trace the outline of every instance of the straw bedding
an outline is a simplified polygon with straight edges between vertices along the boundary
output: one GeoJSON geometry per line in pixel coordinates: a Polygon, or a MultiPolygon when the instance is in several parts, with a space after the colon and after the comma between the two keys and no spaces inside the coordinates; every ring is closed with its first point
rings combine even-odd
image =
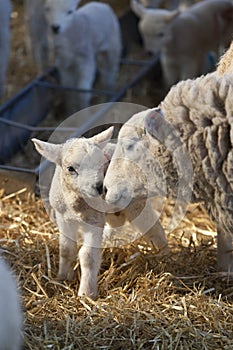
{"type": "MultiPolygon", "coordinates": [[[[99,280],[100,295],[97,301],[77,297],[78,281],[69,283],[56,281],[56,275],[58,268],[58,232],[56,226],[50,222],[40,199],[23,190],[7,197],[1,190],[1,233],[0,244],[4,256],[12,267],[19,281],[22,298],[22,305],[24,312],[24,327],[25,349],[172,349],[232,349],[233,345],[233,288],[227,277],[217,273],[215,269],[216,262],[215,227],[209,219],[201,205],[192,205],[181,225],[168,235],[171,252],[165,256],[157,253],[142,240],[123,247],[105,249],[99,280]]],[[[162,221],[165,225],[171,214],[173,202],[167,204],[162,216],[162,221]]],[[[77,279],[79,279],[79,269],[77,265],[77,279]]]]}

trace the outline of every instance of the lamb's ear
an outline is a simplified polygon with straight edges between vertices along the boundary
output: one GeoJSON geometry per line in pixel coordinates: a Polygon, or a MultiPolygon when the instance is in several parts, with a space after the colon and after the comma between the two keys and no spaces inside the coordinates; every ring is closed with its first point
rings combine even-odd
{"type": "Polygon", "coordinates": [[[167,11],[167,16],[166,14],[165,20],[167,23],[171,22],[174,18],[178,16],[180,12],[179,10],[174,10],[172,11],[167,11]]]}
{"type": "Polygon", "coordinates": [[[135,0],[131,0],[130,5],[133,12],[140,18],[142,18],[148,11],[142,4],[135,0]]]}
{"type": "Polygon", "coordinates": [[[54,144],[42,141],[35,138],[33,138],[32,141],[34,144],[37,151],[44,157],[50,161],[56,164],[60,165],[61,163],[61,156],[62,144],[54,144]]]}
{"type": "Polygon", "coordinates": [[[90,139],[92,141],[102,149],[103,149],[110,140],[112,136],[114,131],[114,127],[112,125],[111,127],[100,133],[96,135],[90,139]]]}

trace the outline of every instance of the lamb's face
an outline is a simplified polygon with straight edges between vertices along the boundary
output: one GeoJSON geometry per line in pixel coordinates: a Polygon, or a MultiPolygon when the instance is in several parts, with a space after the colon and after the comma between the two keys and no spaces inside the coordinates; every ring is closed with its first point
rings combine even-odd
{"type": "Polygon", "coordinates": [[[139,23],[139,30],[142,36],[143,40],[143,45],[145,50],[153,54],[158,54],[161,49],[163,45],[166,41],[170,40],[169,33],[169,25],[175,16],[177,16],[177,11],[158,10],[160,9],[152,10],[152,9],[147,11],[141,19],[139,23]]]}
{"type": "MultiPolygon", "coordinates": [[[[143,127],[136,127],[133,125],[129,125],[126,123],[122,128],[119,134],[117,145],[104,179],[104,186],[106,193],[105,199],[107,203],[118,208],[124,208],[133,200],[142,199],[157,195],[164,195],[166,191],[164,187],[165,183],[162,170],[149,148],[148,137],[145,133],[143,127]]],[[[142,116],[146,113],[142,112],[142,116]]]]}
{"type": "Polygon", "coordinates": [[[45,13],[47,21],[49,24],[54,34],[57,34],[65,30],[69,23],[72,15],[76,9],[78,4],[81,0],[46,0],[45,3],[45,13]]]}
{"type": "Polygon", "coordinates": [[[104,169],[108,161],[103,152],[101,148],[93,142],[86,139],[71,139],[65,143],[63,147],[61,160],[62,174],[63,180],[66,184],[73,192],[81,193],[83,197],[95,197],[101,195],[103,190],[104,169]]]}
{"type": "Polygon", "coordinates": [[[109,162],[108,155],[109,149],[107,152],[105,157],[104,149],[112,137],[114,128],[110,127],[104,131],[90,138],[74,138],[69,140],[62,144],[55,144],[35,139],[32,139],[38,152],[47,159],[57,165],[61,170],[61,185],[64,185],[72,191],[82,195],[84,197],[95,197],[102,194],[104,173],[109,162]]]}

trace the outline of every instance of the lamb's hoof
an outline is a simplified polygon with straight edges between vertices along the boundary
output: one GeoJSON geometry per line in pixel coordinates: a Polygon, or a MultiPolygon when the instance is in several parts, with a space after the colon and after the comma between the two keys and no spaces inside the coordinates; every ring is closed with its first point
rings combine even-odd
{"type": "Polygon", "coordinates": [[[94,292],[82,290],[79,289],[78,294],[78,296],[82,298],[83,297],[87,297],[93,300],[97,300],[98,296],[98,291],[92,291],[94,292]]]}
{"type": "Polygon", "coordinates": [[[58,281],[67,281],[71,282],[75,280],[75,271],[73,270],[67,273],[58,273],[57,278],[58,281]]]}

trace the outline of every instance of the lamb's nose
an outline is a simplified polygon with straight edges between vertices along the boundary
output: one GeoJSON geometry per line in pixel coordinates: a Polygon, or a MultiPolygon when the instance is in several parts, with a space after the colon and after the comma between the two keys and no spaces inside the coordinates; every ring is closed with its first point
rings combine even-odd
{"type": "Polygon", "coordinates": [[[96,184],[96,189],[99,195],[101,195],[103,192],[103,182],[100,182],[96,184]]]}
{"type": "Polygon", "coordinates": [[[106,197],[107,191],[108,191],[106,186],[104,186],[103,189],[103,193],[106,197]]]}
{"type": "Polygon", "coordinates": [[[54,34],[58,34],[60,30],[60,26],[56,24],[52,25],[51,27],[54,34]]]}

